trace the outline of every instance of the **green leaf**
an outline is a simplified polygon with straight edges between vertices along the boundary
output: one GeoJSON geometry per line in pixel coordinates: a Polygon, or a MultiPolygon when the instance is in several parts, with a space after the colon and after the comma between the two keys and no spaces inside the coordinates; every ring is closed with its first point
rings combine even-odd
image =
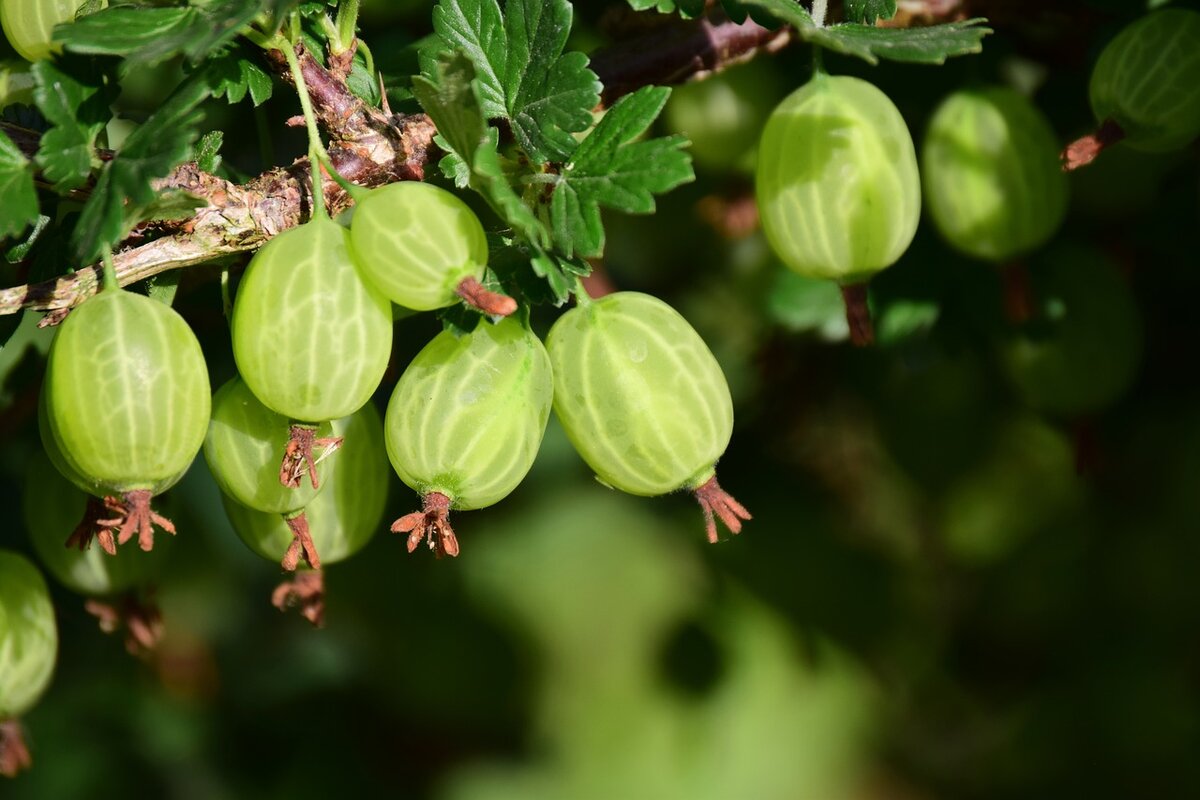
{"type": "Polygon", "coordinates": [[[196,146],[195,151],[195,159],[200,170],[210,173],[215,173],[220,166],[222,160],[219,152],[223,142],[224,133],[218,129],[204,134],[196,146]]]}
{"type": "Polygon", "coordinates": [[[73,237],[73,248],[79,261],[90,262],[99,256],[103,244],[115,245],[127,235],[132,226],[145,219],[146,212],[152,209],[158,195],[152,183],[189,158],[192,144],[198,136],[197,124],[202,116],[197,106],[211,95],[209,76],[204,73],[196,73],[177,87],[171,96],[138,128],[131,134],[115,157],[102,170],[90,197],[82,212],[73,237]]]}
{"type": "Polygon", "coordinates": [[[226,53],[212,59],[204,66],[211,78],[210,83],[214,97],[225,97],[229,104],[240,103],[248,94],[255,108],[271,97],[273,90],[272,78],[259,64],[246,48],[238,46],[226,53]]]}
{"type": "Polygon", "coordinates": [[[598,104],[601,84],[587,65],[589,59],[581,53],[563,53],[572,22],[572,8],[568,0],[508,0],[504,14],[496,0],[442,0],[433,10],[434,28],[448,49],[461,49],[474,64],[478,77],[480,104],[485,118],[507,118],[518,145],[537,163],[567,160],[576,145],[572,133],[583,131],[592,124],[591,110],[598,104]]]}
{"type": "Polygon", "coordinates": [[[51,127],[43,134],[36,160],[45,178],[53,183],[56,190],[63,192],[82,186],[92,173],[94,142],[111,117],[109,106],[113,99],[113,89],[106,83],[104,71],[93,67],[90,61],[71,59],[60,61],[39,61],[31,67],[38,84],[33,94],[36,104],[51,127]]]}
{"type": "Polygon", "coordinates": [[[498,132],[487,125],[483,113],[479,86],[473,64],[462,52],[443,53],[434,66],[434,76],[416,76],[413,81],[413,92],[420,104],[433,121],[445,146],[462,161],[463,166],[447,162],[457,179],[464,180],[485,198],[500,217],[515,230],[530,241],[540,246],[547,246],[549,237],[544,226],[511,187],[498,154],[498,132]]]}
{"type": "Polygon", "coordinates": [[[897,7],[896,0],[845,0],[845,18],[847,22],[858,23],[864,23],[868,25],[873,25],[877,19],[881,18],[887,20],[895,16],[897,7]]]}
{"type": "Polygon", "coordinates": [[[881,59],[914,63],[941,64],[949,57],[977,53],[982,50],[982,38],[993,31],[983,26],[987,19],[979,18],[926,27],[910,28],[882,28],[856,23],[817,27],[808,12],[792,0],[741,0],[743,5],[761,9],[779,21],[792,25],[800,39],[832,51],[861,58],[874,65],[881,59]]]}
{"type": "Polygon", "coordinates": [[[39,218],[39,209],[36,191],[34,185],[32,164],[6,134],[0,131],[0,239],[19,234],[39,218]]]}
{"type": "Polygon", "coordinates": [[[263,0],[195,0],[187,7],[148,7],[117,5],[55,28],[54,37],[72,52],[125,57],[128,66],[152,66],[179,55],[196,65],[212,54],[220,51],[244,31],[264,8],[263,0]]]}
{"type": "Polygon", "coordinates": [[[569,256],[599,257],[603,252],[604,232],[600,214],[600,206],[632,213],[652,213],[655,208],[654,196],[694,179],[690,156],[683,149],[687,143],[686,137],[680,135],[637,141],[659,114],[670,94],[667,87],[645,87],[620,99],[580,144],[574,155],[557,176],[551,176],[555,184],[551,198],[551,220],[556,245],[569,256]]]}

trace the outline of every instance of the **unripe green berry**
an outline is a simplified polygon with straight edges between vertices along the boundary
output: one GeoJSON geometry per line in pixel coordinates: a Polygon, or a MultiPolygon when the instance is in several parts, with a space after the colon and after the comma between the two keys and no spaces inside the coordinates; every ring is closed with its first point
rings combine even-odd
{"type": "Polygon", "coordinates": [[[53,608],[44,579],[35,566],[22,556],[12,551],[0,550],[0,722],[22,715],[32,708],[47,687],[52,677],[57,654],[58,636],[53,608]]]}

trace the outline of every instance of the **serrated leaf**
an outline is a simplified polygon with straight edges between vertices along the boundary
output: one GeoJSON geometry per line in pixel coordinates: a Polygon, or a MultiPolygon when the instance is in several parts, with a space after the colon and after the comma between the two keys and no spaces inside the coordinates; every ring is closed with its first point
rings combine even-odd
{"type": "Polygon", "coordinates": [[[846,22],[863,23],[869,25],[873,25],[877,19],[888,20],[895,16],[897,7],[896,0],[846,0],[844,5],[845,11],[845,18],[846,22]]]}
{"type": "Polygon", "coordinates": [[[127,66],[152,66],[179,55],[196,65],[212,54],[220,51],[249,26],[264,9],[263,0],[195,0],[185,7],[114,6],[55,28],[53,37],[72,52],[125,57],[127,66]]]}
{"type": "Polygon", "coordinates": [[[195,159],[200,170],[210,173],[215,173],[220,166],[221,160],[219,152],[223,144],[223,131],[215,130],[207,133],[200,139],[195,148],[195,159]]]}
{"type": "Polygon", "coordinates": [[[33,93],[38,108],[51,126],[42,136],[36,160],[45,178],[54,184],[56,190],[63,192],[82,186],[91,174],[95,140],[111,118],[110,104],[113,99],[113,89],[106,83],[104,71],[93,67],[90,61],[68,59],[59,61],[39,61],[31,67],[38,84],[33,93]]]}
{"type": "Polygon", "coordinates": [[[50,217],[41,213],[34,222],[32,228],[23,240],[9,247],[4,253],[4,259],[7,263],[14,264],[25,260],[32,249],[38,242],[50,223],[50,217]]]}
{"type": "Polygon", "coordinates": [[[255,108],[271,97],[273,90],[272,78],[243,47],[235,47],[228,52],[209,60],[205,67],[211,77],[211,87],[215,97],[225,97],[229,104],[240,103],[248,94],[255,108]]]}
{"type": "Polygon", "coordinates": [[[567,256],[599,257],[603,251],[605,237],[599,207],[634,213],[652,213],[655,208],[654,196],[694,180],[690,156],[683,150],[688,140],[680,135],[637,141],[659,114],[670,94],[667,87],[645,87],[620,99],[580,144],[574,155],[555,178],[550,210],[555,243],[567,256]]]}
{"type": "Polygon", "coordinates": [[[871,64],[877,64],[882,59],[912,63],[941,64],[949,57],[978,53],[982,48],[982,38],[993,31],[983,26],[987,19],[979,18],[926,27],[906,28],[882,28],[856,23],[847,23],[818,28],[810,14],[793,0],[739,0],[743,5],[761,9],[779,21],[792,25],[800,39],[836,52],[861,58],[871,64]]]}
{"type": "Polygon", "coordinates": [[[39,218],[39,210],[32,164],[6,134],[0,131],[0,239],[19,234],[39,218]]]}
{"type": "Polygon", "coordinates": [[[164,176],[175,167],[189,158],[192,144],[198,136],[196,126],[202,116],[197,106],[211,95],[208,75],[198,73],[181,83],[168,99],[138,128],[129,136],[120,150],[101,172],[73,235],[73,248],[79,261],[90,262],[98,257],[104,244],[115,244],[125,237],[132,226],[145,219],[145,212],[152,207],[158,194],[152,186],[153,180],[164,176]]]}
{"type": "Polygon", "coordinates": [[[563,53],[572,22],[572,8],[568,0],[508,0],[503,14],[497,0],[442,0],[433,10],[433,24],[446,49],[461,49],[476,68],[481,108],[486,119],[507,118],[518,145],[537,163],[567,160],[575,146],[573,134],[587,129],[592,123],[591,111],[599,101],[600,84],[583,53],[563,53]]]}
{"type": "Polygon", "coordinates": [[[444,144],[463,161],[466,169],[449,164],[460,177],[465,177],[469,185],[483,196],[505,222],[532,242],[545,246],[549,238],[544,226],[510,186],[498,153],[498,132],[487,125],[483,115],[479,86],[473,64],[462,52],[442,54],[436,63],[433,76],[418,76],[413,79],[413,91],[420,104],[433,121],[444,144]]]}

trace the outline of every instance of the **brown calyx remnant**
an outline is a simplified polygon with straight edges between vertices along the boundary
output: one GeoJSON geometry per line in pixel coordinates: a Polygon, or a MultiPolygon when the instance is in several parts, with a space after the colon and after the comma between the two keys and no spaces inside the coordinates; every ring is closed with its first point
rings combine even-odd
{"type": "Polygon", "coordinates": [[[462,280],[455,289],[455,293],[467,303],[482,312],[490,316],[506,317],[517,310],[517,301],[511,297],[488,290],[475,277],[467,277],[462,280]]]}
{"type": "Polygon", "coordinates": [[[116,555],[116,542],[111,525],[102,524],[101,516],[111,509],[109,503],[117,503],[114,497],[107,501],[88,495],[83,516],[66,541],[66,548],[75,547],[82,551],[90,547],[92,540],[97,539],[104,551],[110,555],[116,555]]]}
{"type": "Polygon", "coordinates": [[[1107,148],[1125,139],[1126,133],[1116,121],[1110,118],[1103,121],[1095,132],[1080,138],[1068,144],[1061,154],[1064,171],[1069,172],[1089,164],[1107,148]]]}
{"type": "Polygon", "coordinates": [[[1001,276],[1003,284],[1004,311],[1009,322],[1014,325],[1020,325],[1032,319],[1034,312],[1034,297],[1030,282],[1029,270],[1023,262],[1013,262],[1001,268],[1001,276]]]}
{"type": "Polygon", "coordinates": [[[272,604],[282,612],[292,608],[297,608],[302,616],[317,628],[323,626],[324,603],[324,585],[323,572],[319,570],[300,570],[275,588],[272,594],[272,604]]]}
{"type": "Polygon", "coordinates": [[[163,634],[164,626],[160,609],[152,599],[154,590],[147,590],[143,600],[134,591],[109,601],[92,598],[85,601],[85,610],[97,618],[101,630],[110,634],[123,629],[126,649],[132,656],[146,657],[155,650],[163,634]]]}
{"type": "Polygon", "coordinates": [[[752,187],[738,187],[737,190],[723,194],[715,194],[704,196],[696,205],[697,214],[719,234],[724,238],[734,240],[747,238],[761,227],[759,211],[752,187]]]}
{"type": "Polygon", "coordinates": [[[0,721],[0,775],[10,778],[14,777],[20,772],[31,767],[32,760],[24,741],[22,729],[18,719],[0,721]]]}
{"type": "MultiPolygon", "coordinates": [[[[118,528],[116,545],[126,544],[137,532],[139,546],[145,552],[153,549],[153,526],[157,525],[165,531],[173,535],[177,532],[175,526],[170,520],[154,511],[149,504],[153,496],[151,490],[134,490],[124,494],[123,501],[113,497],[107,497],[103,500],[106,511],[118,514],[117,518],[97,520],[97,525],[107,529],[118,528]]],[[[105,543],[105,539],[101,533],[101,543],[110,554],[115,554],[115,549],[109,550],[105,543]]]]}
{"type": "Polygon", "coordinates": [[[313,570],[319,570],[321,566],[320,559],[310,533],[306,515],[302,512],[285,520],[293,535],[293,539],[286,552],[281,562],[281,566],[288,571],[295,571],[298,565],[301,553],[306,564],[313,570]]]}
{"type": "Polygon", "coordinates": [[[874,341],[874,328],[868,303],[868,285],[865,282],[840,286],[845,305],[851,340],[855,346],[863,347],[871,345],[874,341]]]}
{"type": "Polygon", "coordinates": [[[432,492],[424,496],[422,511],[410,513],[396,520],[391,527],[393,533],[408,533],[407,548],[410,553],[414,551],[421,541],[427,537],[429,546],[440,559],[443,555],[456,556],[460,553],[456,536],[449,522],[450,498],[438,492],[432,492]]]}
{"type": "Polygon", "coordinates": [[[745,507],[720,487],[715,474],[707,482],[692,491],[703,511],[708,542],[716,544],[719,539],[714,517],[719,517],[732,534],[740,533],[743,520],[751,520],[752,516],[745,507]]]}
{"type": "Polygon", "coordinates": [[[316,429],[310,425],[293,424],[290,429],[290,433],[280,470],[280,481],[283,486],[298,489],[303,475],[307,472],[313,489],[319,488],[314,449],[319,447],[324,450],[322,458],[336,450],[343,442],[342,437],[330,437],[316,438],[316,429]]]}

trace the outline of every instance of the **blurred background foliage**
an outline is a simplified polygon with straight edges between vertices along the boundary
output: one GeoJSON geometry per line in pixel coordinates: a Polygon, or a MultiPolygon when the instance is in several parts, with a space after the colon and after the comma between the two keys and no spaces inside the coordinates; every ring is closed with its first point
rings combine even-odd
{"type": "MultiPolygon", "coordinates": [[[[796,47],[681,92],[662,122],[694,137],[698,181],[663,198],[654,217],[612,217],[603,275],[614,287],[653,292],[677,306],[709,342],[728,374],[738,411],[736,436],[720,467],[723,484],[756,514],[740,538],[707,547],[693,500],[628,498],[596,484],[553,421],[534,471],[509,501],[456,518],[463,556],[438,562],[382,531],[358,557],[329,569],[327,626],[318,632],[267,602],[279,571],[250,553],[231,532],[202,459],[163,502],[179,529],[158,594],[168,625],[160,654],[140,663],[98,630],[79,598],[54,587],[63,644],[52,690],[25,720],[36,768],[0,786],[4,798],[393,796],[466,800],[509,798],[724,798],[846,800],[945,798],[1200,796],[1200,403],[1194,306],[1200,294],[1198,149],[1155,157],[1118,147],[1072,177],[1070,212],[1054,244],[1025,264],[1038,303],[1062,302],[1053,277],[1065,273],[1084,304],[1117,279],[1137,324],[1110,342],[1103,324],[1026,389],[1015,352],[1047,345],[1046,334],[1007,322],[1001,273],[952,252],[925,221],[908,253],[871,286],[879,345],[851,348],[836,288],[785,272],[755,229],[749,175],[755,132],[776,100],[808,78],[810,54],[796,47]],[[1063,411],[1038,393],[1057,380],[1073,390],[1108,381],[1086,414],[1063,411]],[[1123,359],[1137,365],[1113,379],[1109,367],[1123,359]]],[[[827,55],[828,69],[872,79],[898,103],[919,146],[931,110],[951,90],[977,83],[1007,83],[1031,92],[1063,142],[1088,130],[1087,71],[1105,41],[1146,7],[1140,1],[999,4],[983,53],[939,68],[865,64],[827,55]]],[[[18,509],[27,465],[37,445],[35,406],[48,334],[30,314],[1,355],[0,467],[7,508],[18,509]]],[[[211,105],[210,125],[225,129],[224,166],[232,176],[252,174],[303,152],[303,133],[282,124],[297,108],[283,90],[260,111],[211,105]]],[[[383,68],[402,75],[414,41],[429,30],[426,2],[364,1],[363,34],[383,68]]],[[[176,304],[200,334],[216,387],[233,372],[214,268],[184,273],[176,304]]],[[[578,3],[576,46],[600,47],[628,22],[607,3],[578,3]]],[[[133,75],[117,104],[127,128],[159,100],[170,79],[149,72],[133,75]]],[[[440,325],[426,314],[398,320],[395,364],[381,394],[440,325]]],[[[33,553],[18,513],[13,515],[0,545],[33,553]]],[[[414,509],[417,498],[394,482],[388,520],[414,509]]],[[[534,321],[547,327],[555,313],[539,308],[534,321]]]]}

